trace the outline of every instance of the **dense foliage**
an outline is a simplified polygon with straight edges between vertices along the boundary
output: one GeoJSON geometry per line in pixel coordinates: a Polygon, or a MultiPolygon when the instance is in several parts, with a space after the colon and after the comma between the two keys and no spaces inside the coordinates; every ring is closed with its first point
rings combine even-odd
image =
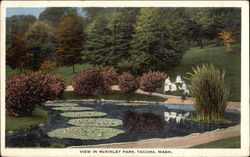
{"type": "Polygon", "coordinates": [[[189,73],[190,77],[189,76],[190,83],[189,88],[193,97],[195,98],[195,102],[196,116],[197,120],[210,122],[214,122],[219,121],[219,120],[224,118],[225,108],[226,110],[227,103],[229,96],[229,89],[225,87],[225,83],[224,80],[225,76],[225,72],[218,69],[213,65],[212,64],[210,65],[204,64],[193,69],[193,73],[189,73]]]}
{"type": "Polygon", "coordinates": [[[177,14],[174,19],[173,16],[177,13],[173,12],[176,10],[171,10],[155,8],[142,8],[137,18],[135,29],[135,33],[132,42],[130,53],[134,62],[133,70],[138,74],[149,71],[149,70],[156,71],[169,69],[173,66],[178,64],[183,54],[187,48],[187,42],[185,36],[186,29],[184,20],[181,18],[176,19],[177,14]],[[165,16],[169,18],[163,18],[162,15],[167,15],[165,16]]]}
{"type": "Polygon", "coordinates": [[[128,94],[134,93],[138,88],[139,86],[138,80],[136,80],[132,74],[128,73],[123,73],[120,77],[119,75],[118,81],[119,87],[121,90],[121,92],[128,94]]]}
{"type": "Polygon", "coordinates": [[[32,58],[32,54],[29,53],[27,48],[25,38],[18,34],[14,34],[14,35],[12,38],[11,47],[7,49],[6,58],[7,65],[8,65],[13,69],[18,69],[21,73],[22,71],[22,69],[26,67],[30,67],[32,58]]]}
{"type": "Polygon", "coordinates": [[[55,75],[49,74],[45,75],[38,73],[26,73],[28,74],[23,74],[14,76],[11,78],[7,80],[6,101],[6,108],[10,115],[19,117],[20,116],[30,116],[35,106],[41,105],[43,103],[48,100],[53,100],[61,96],[65,88],[63,79],[55,75]]]}
{"type": "Polygon", "coordinates": [[[159,116],[152,113],[145,113],[139,114],[135,112],[129,111],[128,111],[124,113],[123,118],[123,128],[130,131],[137,130],[139,130],[143,132],[148,134],[159,133],[163,132],[165,128],[165,123],[163,119],[159,116]]]}
{"type": "Polygon", "coordinates": [[[83,45],[85,38],[84,32],[83,30],[84,26],[84,22],[82,18],[81,18],[75,14],[71,13],[62,19],[59,26],[57,30],[57,44],[56,53],[57,57],[56,59],[57,65],[62,66],[72,66],[73,68],[73,72],[75,72],[74,69],[74,65],[82,62],[82,56],[81,52],[83,49],[83,45]]]}
{"type": "Polygon", "coordinates": [[[166,77],[163,73],[157,72],[147,72],[149,73],[144,73],[142,77],[140,79],[140,89],[141,89],[146,92],[152,93],[153,92],[158,88],[162,87],[165,79],[166,77]]]}
{"type": "MultiPolygon", "coordinates": [[[[179,63],[185,51],[190,47],[197,46],[197,43],[201,48],[207,44],[220,44],[225,43],[224,38],[221,40],[219,33],[224,31],[233,32],[229,34],[236,44],[240,42],[241,15],[239,8],[81,8],[83,13],[80,13],[78,8],[54,7],[48,7],[40,14],[38,19],[33,16],[23,16],[25,15],[6,17],[6,46],[8,50],[7,54],[13,54],[10,50],[14,51],[18,39],[13,37],[18,33],[21,37],[25,36],[27,39],[24,44],[32,55],[32,66],[34,71],[38,70],[42,62],[46,60],[56,61],[58,66],[72,66],[75,72],[74,66],[77,64],[88,63],[92,65],[105,66],[112,66],[118,69],[118,73],[129,72],[138,75],[150,71],[166,71],[179,63]]],[[[20,67],[17,62],[11,60],[8,55],[7,58],[7,64],[13,68],[20,67]]],[[[24,59],[26,65],[30,65],[30,60],[24,59]]]]}
{"type": "Polygon", "coordinates": [[[25,33],[25,37],[27,40],[27,47],[29,50],[29,52],[33,54],[32,62],[32,66],[33,70],[38,70],[40,67],[41,63],[48,60],[53,61],[57,60],[56,59],[55,52],[55,36],[54,29],[51,25],[50,23],[43,21],[37,21],[30,26],[28,31],[25,33]]]}
{"type": "Polygon", "coordinates": [[[105,71],[102,71],[101,68],[97,67],[94,67],[83,72],[76,77],[72,82],[74,90],[77,94],[82,96],[87,95],[105,94],[109,94],[111,91],[111,86],[116,80],[116,73],[114,69],[112,69],[112,68],[105,71]]]}
{"type": "Polygon", "coordinates": [[[29,74],[23,74],[12,77],[11,79],[7,80],[6,101],[6,108],[10,115],[15,116],[27,116],[31,115],[33,110],[36,105],[40,105],[46,101],[46,96],[49,91],[49,88],[44,88],[43,77],[38,73],[31,73],[29,74]]]}
{"type": "Polygon", "coordinates": [[[65,82],[63,78],[57,75],[53,74],[47,74],[45,75],[44,76],[44,82],[45,86],[48,86],[50,88],[47,99],[50,100],[55,100],[57,98],[63,97],[62,96],[65,89],[65,82]]]}

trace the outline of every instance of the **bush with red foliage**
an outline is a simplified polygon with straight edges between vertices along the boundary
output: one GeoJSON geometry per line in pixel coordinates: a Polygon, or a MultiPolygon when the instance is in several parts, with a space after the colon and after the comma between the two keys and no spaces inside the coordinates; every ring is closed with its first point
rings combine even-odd
{"type": "Polygon", "coordinates": [[[147,72],[149,73],[144,73],[142,77],[140,79],[140,89],[141,89],[146,92],[152,93],[153,92],[158,88],[160,88],[163,84],[166,77],[163,73],[159,72],[147,72]]]}
{"type": "Polygon", "coordinates": [[[83,72],[75,78],[74,78],[72,82],[74,90],[78,95],[83,95],[81,96],[88,95],[93,95],[98,94],[98,89],[102,86],[104,87],[103,83],[104,81],[101,71],[101,69],[97,67],[93,67],[95,68],[92,68],[83,72]]]}
{"type": "Polygon", "coordinates": [[[51,100],[55,100],[57,98],[62,97],[63,93],[65,89],[65,82],[63,78],[57,75],[53,74],[46,74],[44,78],[44,83],[46,87],[47,85],[50,89],[48,94],[48,98],[46,99],[51,100]]]}
{"type": "Polygon", "coordinates": [[[56,75],[50,74],[42,75],[44,74],[38,73],[25,73],[27,74],[23,74],[14,76],[7,80],[6,101],[6,108],[10,115],[18,117],[21,116],[28,116],[32,115],[32,110],[33,112],[34,107],[42,104],[48,100],[53,100],[62,95],[63,92],[65,88],[64,81],[63,79],[56,75]]]}
{"type": "Polygon", "coordinates": [[[97,89],[97,93],[100,94],[109,94],[111,91],[111,86],[117,83],[117,76],[116,69],[112,68],[109,69],[101,72],[103,78],[103,82],[101,83],[99,88],[97,89]]]}
{"type": "Polygon", "coordinates": [[[108,84],[113,85],[117,84],[117,70],[114,68],[110,68],[107,70],[102,72],[104,79],[107,83],[108,84]]]}
{"type": "Polygon", "coordinates": [[[121,89],[121,92],[128,94],[133,93],[138,89],[139,85],[138,80],[135,79],[132,74],[128,73],[123,73],[118,79],[119,88],[121,89]]]}
{"type": "Polygon", "coordinates": [[[7,80],[6,101],[6,108],[10,115],[18,117],[21,116],[28,116],[32,115],[33,108],[37,105],[41,105],[43,103],[47,100],[47,95],[49,91],[49,87],[44,87],[44,76],[39,73],[30,73],[28,74],[23,74],[14,76],[8,80],[7,80]]]}
{"type": "Polygon", "coordinates": [[[165,129],[165,124],[166,124],[163,119],[159,116],[152,113],[142,113],[140,116],[138,113],[130,111],[127,111],[123,116],[123,128],[130,131],[137,130],[141,131],[148,134],[156,133],[160,133],[164,131],[165,129]]]}

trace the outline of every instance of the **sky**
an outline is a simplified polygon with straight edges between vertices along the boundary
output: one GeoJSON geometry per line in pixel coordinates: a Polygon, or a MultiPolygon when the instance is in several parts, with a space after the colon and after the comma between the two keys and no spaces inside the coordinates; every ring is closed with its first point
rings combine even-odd
{"type": "MultiPolygon", "coordinates": [[[[39,8],[22,8],[18,7],[20,8],[7,8],[6,12],[6,16],[9,17],[13,16],[14,15],[33,15],[38,18],[41,12],[43,12],[46,8],[47,7],[39,8]]],[[[79,8],[78,11],[79,15],[83,15],[82,10],[81,12],[81,8],[79,8]]]]}
{"type": "Polygon", "coordinates": [[[33,15],[37,17],[38,18],[41,12],[42,12],[47,8],[45,7],[43,8],[7,8],[6,12],[6,16],[9,17],[10,17],[14,15],[33,15]]]}

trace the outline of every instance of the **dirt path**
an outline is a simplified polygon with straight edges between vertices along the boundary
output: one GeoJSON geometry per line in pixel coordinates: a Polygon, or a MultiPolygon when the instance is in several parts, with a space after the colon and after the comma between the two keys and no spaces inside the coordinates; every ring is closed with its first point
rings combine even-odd
{"type": "MultiPolygon", "coordinates": [[[[194,105],[194,98],[187,98],[187,100],[183,101],[182,101],[180,96],[166,95],[158,93],[152,93],[153,96],[156,96],[161,97],[167,99],[164,103],[169,104],[173,104],[190,105],[194,105]]],[[[235,109],[240,110],[240,102],[236,102],[228,101],[228,103],[227,108],[230,109],[235,109]]],[[[139,89],[135,92],[138,93],[146,95],[150,95],[148,94],[150,93],[146,92],[143,91],[139,89]]],[[[64,91],[73,91],[73,87],[71,86],[67,86],[66,90],[64,91]]],[[[120,90],[118,86],[117,85],[113,85],[115,86],[112,86],[112,90],[120,90]]]]}

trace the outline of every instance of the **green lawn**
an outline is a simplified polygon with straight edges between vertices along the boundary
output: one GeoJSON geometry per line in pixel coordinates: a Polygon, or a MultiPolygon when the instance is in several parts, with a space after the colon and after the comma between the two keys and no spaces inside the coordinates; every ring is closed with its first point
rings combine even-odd
{"type": "Polygon", "coordinates": [[[77,95],[72,91],[65,91],[61,99],[59,100],[63,100],[80,99],[98,99],[115,100],[122,100],[133,101],[137,100],[146,101],[151,101],[162,102],[166,100],[166,99],[154,96],[145,95],[136,93],[132,94],[124,94],[119,91],[112,91],[111,94],[107,95],[103,95],[89,96],[81,96],[77,95]]]}
{"type": "MultiPolygon", "coordinates": [[[[231,88],[231,92],[232,96],[231,96],[230,100],[235,101],[240,101],[240,85],[241,75],[240,77],[241,71],[240,73],[241,65],[241,58],[240,60],[241,54],[241,49],[240,45],[234,45],[233,48],[233,52],[229,53],[225,53],[224,51],[224,47],[222,46],[217,47],[211,46],[204,47],[203,49],[197,48],[192,48],[184,54],[184,55],[180,64],[175,67],[171,69],[166,71],[167,75],[171,77],[171,81],[175,81],[177,72],[179,72],[183,77],[187,77],[186,73],[192,71],[192,67],[194,67],[203,63],[212,63],[216,65],[217,67],[225,69],[226,72],[225,81],[227,84],[227,86],[231,88]]],[[[157,92],[163,92],[163,88],[157,90],[157,92]]],[[[178,95],[178,92],[175,92],[174,95],[178,95]]]]}
{"type": "Polygon", "coordinates": [[[13,132],[29,130],[36,127],[43,125],[43,124],[47,123],[48,119],[48,116],[47,112],[41,109],[37,108],[35,108],[34,112],[33,110],[33,115],[29,117],[13,117],[7,114],[6,112],[6,132],[13,132]]]}
{"type": "Polygon", "coordinates": [[[191,147],[192,148],[240,148],[240,136],[236,136],[238,137],[234,137],[225,139],[212,142],[199,145],[191,147]]]}

